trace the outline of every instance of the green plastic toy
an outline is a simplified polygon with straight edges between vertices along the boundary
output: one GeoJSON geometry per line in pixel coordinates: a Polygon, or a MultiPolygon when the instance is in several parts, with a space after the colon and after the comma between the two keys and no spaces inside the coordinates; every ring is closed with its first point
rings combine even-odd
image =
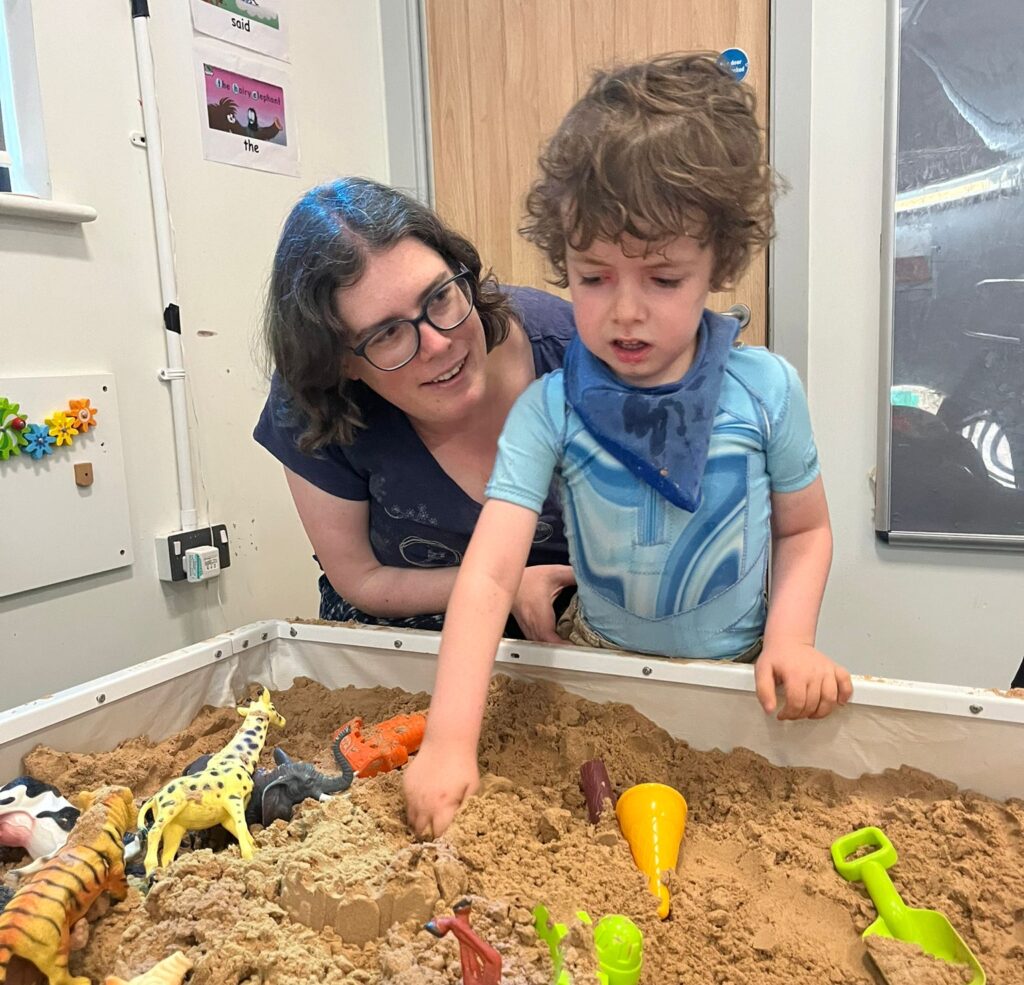
{"type": "Polygon", "coordinates": [[[929,955],[949,963],[969,966],[974,974],[970,985],[985,985],[986,976],[978,961],[946,917],[938,911],[907,907],[896,890],[887,872],[898,860],[897,852],[885,834],[878,827],[864,827],[838,839],[831,846],[832,858],[836,869],[845,880],[864,883],[879,915],[861,936],[876,935],[914,943],[929,955]],[[853,859],[849,857],[865,847],[873,850],[853,859]]]}
{"type": "MultiPolygon", "coordinates": [[[[599,921],[593,932],[596,956],[599,968],[596,978],[599,985],[638,985],[642,967],[643,935],[633,921],[623,915],[607,915],[599,921]]],[[[553,922],[547,907],[539,904],[533,911],[536,933],[549,947],[554,968],[553,985],[575,985],[565,965],[561,944],[568,931],[567,925],[553,922]]],[[[577,911],[576,916],[583,924],[592,925],[592,920],[585,911],[577,911]]]]}

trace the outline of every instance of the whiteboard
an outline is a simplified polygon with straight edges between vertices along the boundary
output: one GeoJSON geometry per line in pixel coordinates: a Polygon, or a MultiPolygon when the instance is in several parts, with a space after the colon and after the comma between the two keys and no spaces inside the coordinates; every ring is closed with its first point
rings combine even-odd
{"type": "Polygon", "coordinates": [[[3,507],[3,520],[0,524],[0,597],[11,595],[130,565],[134,561],[115,382],[111,373],[70,376],[0,378],[0,395],[19,405],[21,416],[32,424],[40,424],[55,411],[67,408],[70,400],[88,398],[96,411],[96,427],[76,436],[70,446],[62,446],[37,461],[24,451],[0,462],[0,501],[3,507]],[[93,485],[79,488],[75,478],[75,464],[92,465],[93,485]]]}
{"type": "Polygon", "coordinates": [[[883,351],[876,529],[889,544],[933,544],[949,547],[1024,550],[1024,96],[1024,2],[1016,0],[890,0],[885,216],[883,220],[883,351]]]}

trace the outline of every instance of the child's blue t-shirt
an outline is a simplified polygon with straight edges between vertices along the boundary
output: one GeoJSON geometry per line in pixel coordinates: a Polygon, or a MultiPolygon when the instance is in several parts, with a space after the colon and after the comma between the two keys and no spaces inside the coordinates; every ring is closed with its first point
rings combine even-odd
{"type": "Polygon", "coordinates": [[[561,369],[530,385],[515,404],[505,424],[487,496],[539,511],[554,473],[559,476],[566,532],[584,619],[597,632],[625,649],[667,656],[723,659],[740,655],[762,636],[766,619],[765,586],[770,539],[770,494],[800,491],[820,474],[805,395],[795,370],[784,359],[762,348],[740,347],[730,351],[701,487],[702,503],[694,514],[675,506],[628,470],[598,444],[566,400],[561,369]]]}
{"type": "MultiPolygon", "coordinates": [[[[369,539],[377,561],[384,565],[402,567],[440,567],[460,564],[482,508],[447,475],[420,439],[404,413],[360,383],[359,401],[365,424],[350,445],[331,444],[310,455],[299,449],[299,438],[304,429],[281,377],[275,372],[269,396],[252,436],[286,467],[329,494],[348,500],[369,501],[369,539]]],[[[565,300],[532,288],[503,287],[531,343],[537,377],[561,366],[566,346],[576,331],[570,304],[565,300]]],[[[567,564],[567,547],[556,493],[542,495],[537,528],[529,564],[567,564]]]]}

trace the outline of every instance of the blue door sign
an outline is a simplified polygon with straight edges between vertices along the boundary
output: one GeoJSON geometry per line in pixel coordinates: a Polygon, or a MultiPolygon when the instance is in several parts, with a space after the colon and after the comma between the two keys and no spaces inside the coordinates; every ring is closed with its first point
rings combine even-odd
{"type": "Polygon", "coordinates": [[[722,52],[719,59],[721,63],[731,71],[736,81],[743,81],[747,74],[749,69],[749,58],[746,52],[740,48],[731,48],[722,52]]]}

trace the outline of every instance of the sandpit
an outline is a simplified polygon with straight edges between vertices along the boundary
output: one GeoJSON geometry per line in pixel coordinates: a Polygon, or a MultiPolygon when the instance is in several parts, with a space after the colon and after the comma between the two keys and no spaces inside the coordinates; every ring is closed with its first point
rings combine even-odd
{"type": "MultiPolygon", "coordinates": [[[[909,768],[849,781],[826,771],[775,767],[751,750],[699,752],[676,740],[626,704],[595,704],[550,684],[498,678],[492,683],[480,754],[483,785],[441,840],[416,844],[407,831],[398,773],[357,781],[349,793],[324,804],[306,801],[291,822],[256,830],[257,858],[242,862],[235,847],[181,853],[145,894],[137,881],[128,898],[93,923],[87,946],[73,955],[71,970],[100,982],[107,973],[130,978],[177,949],[194,961],[193,985],[274,985],[375,983],[436,985],[461,981],[457,943],[426,934],[422,923],[469,896],[474,928],[503,955],[503,983],[539,985],[552,981],[549,954],[533,930],[532,908],[541,902],[571,928],[569,962],[580,983],[591,965],[588,930],[572,921],[576,910],[629,915],[645,934],[643,985],[692,982],[720,985],[865,985],[879,981],[859,934],[876,916],[862,887],[844,882],[830,865],[829,846],[837,836],[867,824],[882,827],[901,853],[892,877],[907,903],[943,911],[977,955],[994,985],[1024,981],[1024,801],[1000,803],[909,768]],[[605,761],[617,792],[638,782],[656,781],[675,786],[689,801],[689,819],[678,870],[670,880],[672,912],[663,922],[612,815],[591,826],[578,785],[579,765],[597,756],[605,761]]],[[[204,708],[188,728],[157,744],[140,737],[104,754],[80,755],[39,747],[25,758],[25,771],[71,794],[106,783],[125,784],[141,801],[198,756],[219,749],[239,725],[234,708],[204,708]]],[[[288,725],[273,731],[262,761],[272,768],[271,743],[333,772],[327,738],[343,721],[360,714],[369,722],[427,707],[428,695],[381,688],[328,690],[309,679],[272,696],[288,725]]],[[[956,970],[905,950],[898,961],[905,983],[956,983],[956,970]]]]}

